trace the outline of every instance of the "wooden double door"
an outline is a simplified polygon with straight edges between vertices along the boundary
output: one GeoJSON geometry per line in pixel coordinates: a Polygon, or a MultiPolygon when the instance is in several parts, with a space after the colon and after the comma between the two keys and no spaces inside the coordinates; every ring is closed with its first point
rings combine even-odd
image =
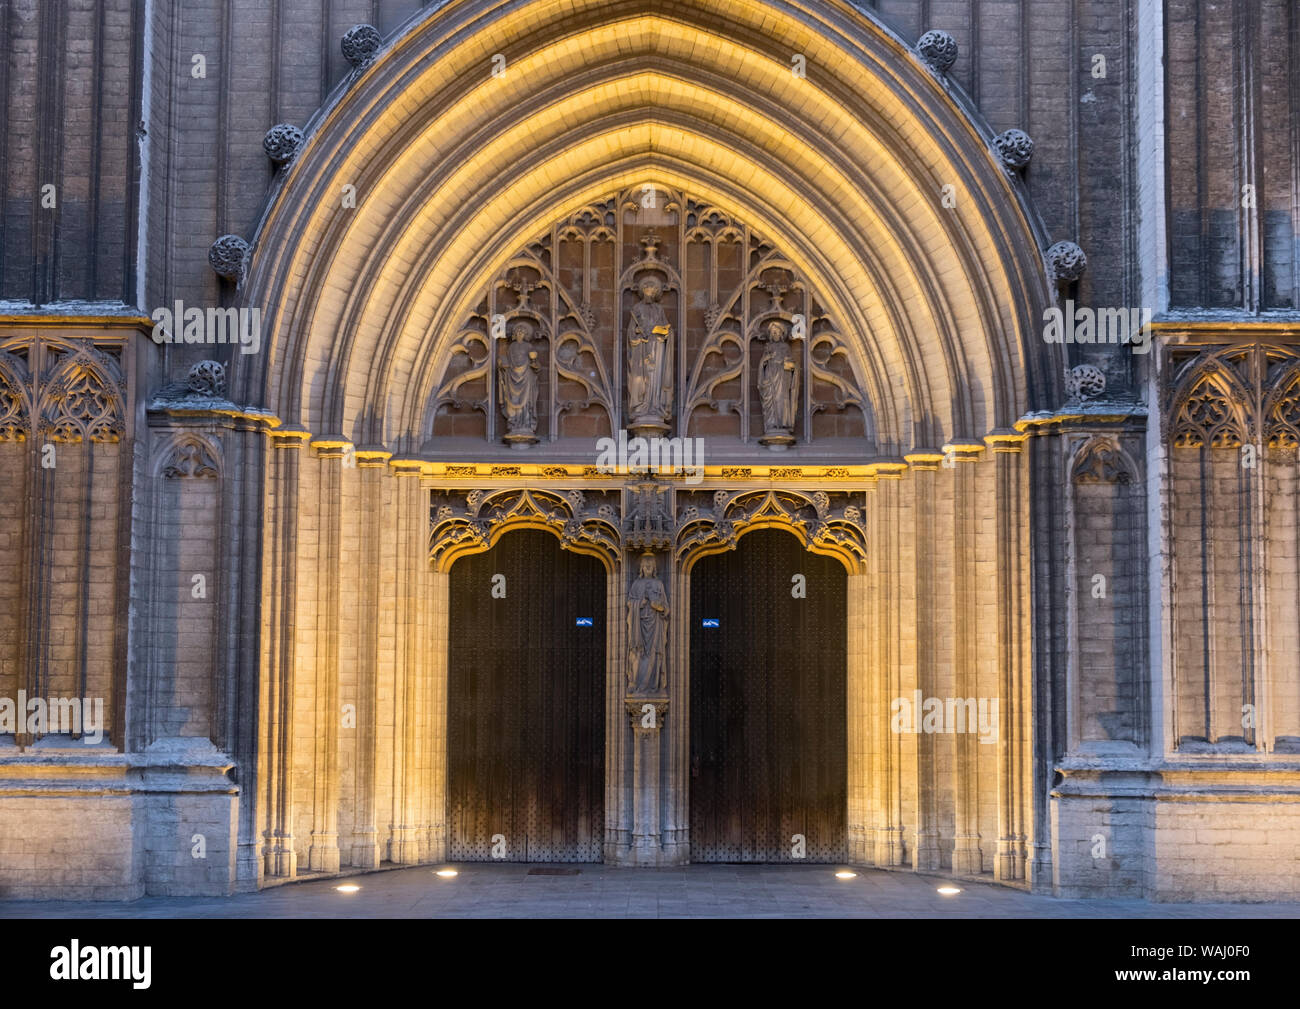
{"type": "MultiPolygon", "coordinates": [[[[846,858],[846,572],[836,560],[808,552],[789,532],[763,529],[744,536],[735,551],[700,559],[690,571],[689,767],[665,774],[665,788],[684,779],[690,795],[690,858],[698,862],[840,862],[846,858]]],[[[606,704],[606,570],[597,559],[563,550],[555,537],[545,531],[521,530],[508,533],[489,551],[460,559],[451,570],[448,706],[448,843],[452,861],[595,862],[603,860],[606,704]]]]}

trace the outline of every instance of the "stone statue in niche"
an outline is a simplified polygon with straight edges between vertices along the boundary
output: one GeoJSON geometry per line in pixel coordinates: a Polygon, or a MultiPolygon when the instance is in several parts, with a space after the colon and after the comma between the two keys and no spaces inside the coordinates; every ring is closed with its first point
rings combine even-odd
{"type": "Polygon", "coordinates": [[[530,347],[531,331],[526,323],[518,322],[512,327],[509,343],[498,359],[499,396],[501,409],[507,423],[507,432],[503,440],[513,448],[523,449],[536,442],[539,361],[537,351],[530,347]]]}
{"type": "Polygon", "coordinates": [[[653,553],[647,552],[640,557],[639,576],[628,591],[627,604],[628,658],[627,678],[628,694],[640,696],[661,696],[666,690],[665,670],[667,647],[668,607],[665,587],[657,575],[656,559],[653,553]]]}
{"type": "Polygon", "coordinates": [[[672,410],[672,329],[660,301],[664,288],[663,280],[656,274],[647,272],[638,277],[637,288],[641,299],[632,309],[627,332],[627,377],[629,429],[635,434],[646,436],[660,435],[668,431],[672,410]]]}
{"type": "Polygon", "coordinates": [[[784,449],[796,441],[793,435],[799,399],[799,368],[796,354],[783,322],[774,319],[766,326],[767,346],[758,366],[758,384],[764,423],[764,434],[759,441],[774,450],[784,449]]]}

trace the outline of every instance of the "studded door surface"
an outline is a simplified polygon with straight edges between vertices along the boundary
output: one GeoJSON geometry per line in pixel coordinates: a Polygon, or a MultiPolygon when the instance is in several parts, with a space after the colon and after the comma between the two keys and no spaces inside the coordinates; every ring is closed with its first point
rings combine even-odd
{"type": "Polygon", "coordinates": [[[449,858],[463,861],[494,860],[494,844],[507,861],[595,862],[602,860],[604,761],[605,571],[599,560],[560,549],[557,538],[544,531],[523,530],[507,533],[491,551],[458,560],[451,569],[448,718],[448,792],[449,858]]]}
{"type": "Polygon", "coordinates": [[[691,859],[698,862],[840,862],[846,857],[846,588],[846,573],[839,561],[805,551],[793,535],[777,530],[760,530],[741,538],[736,551],[700,559],[691,572],[691,771],[691,859]],[[797,597],[795,575],[803,575],[804,598],[797,597]],[[795,857],[799,834],[804,838],[804,858],[795,857]]]}

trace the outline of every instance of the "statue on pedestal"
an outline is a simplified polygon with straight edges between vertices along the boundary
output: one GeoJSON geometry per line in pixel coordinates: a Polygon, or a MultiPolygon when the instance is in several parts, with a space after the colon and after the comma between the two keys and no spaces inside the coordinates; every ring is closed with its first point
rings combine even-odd
{"type": "Polygon", "coordinates": [[[662,696],[666,690],[666,666],[668,617],[667,592],[658,576],[655,555],[648,551],[640,557],[639,577],[633,582],[627,597],[628,662],[627,685],[629,695],[646,696],[662,696]]]}
{"type": "Polygon", "coordinates": [[[519,322],[512,328],[510,342],[498,360],[499,395],[501,410],[506,420],[507,430],[504,440],[514,448],[525,448],[536,441],[539,361],[537,352],[529,347],[531,332],[527,324],[519,322]]]}
{"type": "Polygon", "coordinates": [[[643,273],[636,284],[642,300],[632,308],[627,333],[627,379],[629,428],[635,433],[651,436],[668,432],[672,411],[672,329],[660,300],[664,287],[662,279],[654,273],[643,273]]]}
{"type": "Polygon", "coordinates": [[[782,449],[795,442],[793,434],[799,401],[799,373],[797,355],[787,337],[785,323],[774,319],[767,326],[767,347],[758,366],[758,385],[764,421],[764,434],[760,442],[774,449],[782,449]]]}

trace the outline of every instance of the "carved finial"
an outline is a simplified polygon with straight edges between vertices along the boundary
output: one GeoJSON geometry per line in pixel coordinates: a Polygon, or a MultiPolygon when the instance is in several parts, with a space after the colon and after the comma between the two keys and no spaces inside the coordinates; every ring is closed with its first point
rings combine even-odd
{"type": "Polygon", "coordinates": [[[777,313],[784,311],[782,303],[783,296],[790,290],[789,286],[773,281],[766,284],[762,285],[768,293],[771,300],[769,311],[777,313]]]}
{"type": "Polygon", "coordinates": [[[948,32],[936,29],[928,31],[918,40],[917,50],[926,62],[938,72],[946,74],[954,64],[958,55],[958,45],[954,37],[948,32]]]}
{"type": "Polygon", "coordinates": [[[1018,171],[1028,166],[1032,157],[1034,145],[1028,134],[1018,129],[1010,129],[1000,134],[995,138],[994,145],[1003,164],[1012,171],[1018,171]]]}
{"type": "Polygon", "coordinates": [[[1069,241],[1060,241],[1051,246],[1047,252],[1047,259],[1055,279],[1062,282],[1070,282],[1078,280],[1087,269],[1087,258],[1084,252],[1076,243],[1069,241]]]}
{"type": "Polygon", "coordinates": [[[250,246],[241,236],[228,234],[217,239],[210,248],[208,256],[209,263],[217,274],[223,278],[237,282],[242,279],[250,246]]]}
{"type": "Polygon", "coordinates": [[[657,261],[657,251],[661,241],[653,231],[649,231],[640,241],[644,249],[644,260],[649,261],[657,261]]]}
{"type": "Polygon", "coordinates": [[[263,148],[269,159],[278,166],[291,162],[301,146],[304,138],[301,130],[291,124],[282,123],[274,126],[266,133],[263,142],[263,148]]]}
{"type": "Polygon", "coordinates": [[[517,276],[509,281],[509,285],[516,293],[518,300],[518,307],[522,309],[529,308],[529,299],[532,291],[536,289],[537,285],[530,283],[525,276],[517,276]]]}
{"type": "Polygon", "coordinates": [[[374,60],[382,43],[382,39],[377,29],[370,24],[358,24],[345,33],[341,40],[341,47],[343,55],[354,68],[361,69],[370,65],[374,60]]]}

